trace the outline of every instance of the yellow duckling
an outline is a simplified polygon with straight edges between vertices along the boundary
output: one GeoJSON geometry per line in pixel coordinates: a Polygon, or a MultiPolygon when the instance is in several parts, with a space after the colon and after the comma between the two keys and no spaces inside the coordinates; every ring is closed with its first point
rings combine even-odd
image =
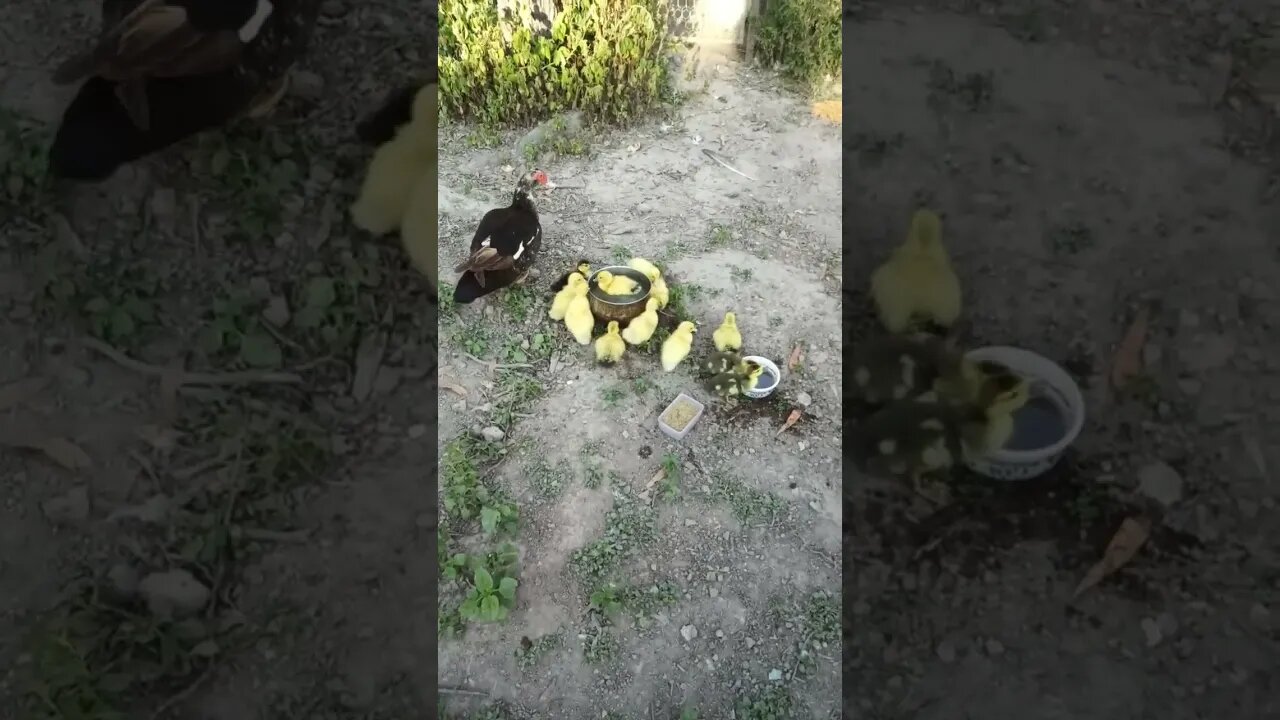
{"type": "Polygon", "coordinates": [[[658,303],[656,299],[651,297],[646,303],[645,311],[632,320],[622,332],[621,337],[628,343],[638,346],[648,341],[654,334],[659,322],[657,311],[658,303]]]}
{"type": "Polygon", "coordinates": [[[578,291],[579,286],[585,287],[586,279],[574,271],[568,275],[567,283],[554,296],[548,315],[553,320],[559,321],[564,319],[570,303],[578,291]]]}
{"type": "Polygon", "coordinates": [[[587,296],[588,286],[584,283],[574,285],[574,290],[565,313],[564,322],[566,327],[581,346],[590,344],[595,322],[587,296]]]}
{"type": "Polygon", "coordinates": [[[603,364],[613,364],[619,361],[624,354],[626,345],[619,333],[619,323],[611,320],[608,324],[606,333],[598,338],[595,342],[595,351],[597,361],[603,364]]]}
{"type": "Polygon", "coordinates": [[[623,296],[633,294],[639,286],[636,281],[626,276],[618,275],[603,270],[596,273],[596,282],[601,291],[608,295],[615,296],[623,296]]]}
{"type": "Polygon", "coordinates": [[[668,305],[670,296],[669,289],[662,276],[660,269],[652,263],[642,258],[637,257],[628,261],[628,266],[644,274],[651,282],[650,297],[657,299],[659,303],[658,308],[664,308],[668,305]]]}
{"type": "Polygon", "coordinates": [[[712,338],[716,349],[721,352],[741,350],[742,338],[737,326],[735,312],[726,312],[723,322],[714,332],[712,338]]]}
{"type": "Polygon", "coordinates": [[[661,349],[661,360],[664,371],[671,372],[687,357],[691,350],[693,341],[693,334],[697,331],[694,323],[690,321],[682,321],[664,342],[661,349]]]}
{"type": "Polygon", "coordinates": [[[920,209],[913,215],[908,238],[872,276],[871,292],[883,325],[891,333],[900,334],[910,329],[915,322],[933,323],[943,328],[950,328],[961,314],[962,296],[960,282],[951,265],[948,254],[942,242],[942,224],[937,214],[927,209],[920,209]]]}

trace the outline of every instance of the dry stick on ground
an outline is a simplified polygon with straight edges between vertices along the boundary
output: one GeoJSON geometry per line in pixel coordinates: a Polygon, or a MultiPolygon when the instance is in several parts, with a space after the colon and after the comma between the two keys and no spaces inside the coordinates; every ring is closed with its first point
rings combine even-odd
{"type": "Polygon", "coordinates": [[[159,377],[171,376],[175,378],[177,386],[196,385],[217,386],[251,384],[302,384],[302,377],[293,373],[270,371],[244,371],[221,373],[208,373],[181,371],[146,363],[136,360],[95,338],[85,337],[80,340],[81,345],[106,357],[124,368],[143,374],[159,377]]]}
{"type": "Polygon", "coordinates": [[[448,694],[483,697],[487,697],[489,693],[482,691],[441,686],[437,688],[439,693],[448,694]]]}

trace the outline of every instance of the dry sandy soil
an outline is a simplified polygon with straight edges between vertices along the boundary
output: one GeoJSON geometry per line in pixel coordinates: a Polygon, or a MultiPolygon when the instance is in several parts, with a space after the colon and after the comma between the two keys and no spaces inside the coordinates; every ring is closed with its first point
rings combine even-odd
{"type": "MultiPolygon", "coordinates": [[[[546,126],[531,151],[520,150],[521,135],[486,140],[470,126],[442,129],[440,263],[446,269],[463,258],[482,212],[507,203],[517,175],[536,163],[561,187],[537,199],[546,237],[534,280],[466,307],[442,310],[440,429],[443,493],[472,471],[519,508],[517,598],[504,622],[459,624],[456,611],[471,580],[441,582],[440,683],[451,715],[490,707],[487,717],[564,718],[731,718],[784,717],[834,718],[838,712],[840,397],[839,129],[812,117],[807,102],[782,90],[776,78],[726,61],[705,61],[680,74],[689,97],[668,115],[624,131],[573,133],[573,122],[546,126]],[[663,374],[655,352],[631,349],[621,365],[607,369],[546,315],[550,284],[581,257],[599,265],[637,255],[665,264],[678,304],[700,327],[694,355],[704,355],[724,311],[736,310],[747,349],[783,364],[798,344],[804,359],[770,399],[724,406],[702,387],[689,363],[663,374]],[[670,441],[656,427],[657,415],[682,390],[709,404],[707,413],[684,442],[670,441]],[[612,583],[619,607],[592,609],[591,596],[612,583]],[[712,148],[757,182],[749,181],[706,159],[701,149],[712,148]],[[793,430],[775,435],[793,408],[805,413],[793,430]],[[649,482],[664,467],[667,479],[649,482]]],[[[456,515],[446,520],[448,554],[483,552],[499,544],[456,515]]]]}
{"type": "Polygon", "coordinates": [[[430,601],[436,579],[425,559],[431,553],[435,312],[395,243],[370,239],[350,227],[345,215],[369,151],[354,144],[354,121],[385,93],[435,60],[421,3],[405,0],[366,4],[331,0],[289,97],[272,122],[208,136],[122,172],[99,188],[42,188],[40,162],[68,94],[46,82],[51,64],[97,30],[96,3],[6,3],[0,11],[0,104],[5,110],[0,159],[5,189],[0,193],[0,654],[0,717],[249,719],[425,717],[432,704],[430,601]],[[257,383],[224,374],[248,369],[297,374],[297,378],[257,383]]]}
{"type": "Polygon", "coordinates": [[[966,284],[967,345],[1012,344],[1056,358],[1085,388],[1089,422],[1074,452],[1049,476],[1014,486],[958,476],[955,504],[934,514],[855,475],[845,511],[850,537],[845,560],[846,716],[861,719],[1049,718],[1265,718],[1280,715],[1280,532],[1277,525],[1280,383],[1277,161],[1275,125],[1234,80],[1231,65],[1260,30],[1265,3],[958,3],[912,12],[862,6],[846,30],[846,92],[857,109],[845,133],[845,266],[854,273],[845,296],[847,345],[876,334],[865,294],[866,275],[902,235],[913,204],[925,201],[943,212],[956,266],[966,284]],[[1143,514],[1155,520],[1150,540],[1128,567],[1072,602],[1072,591],[1125,517],[1143,514]],[[1122,397],[1105,380],[1117,345],[1141,305],[1152,313],[1141,379],[1122,397]]]}

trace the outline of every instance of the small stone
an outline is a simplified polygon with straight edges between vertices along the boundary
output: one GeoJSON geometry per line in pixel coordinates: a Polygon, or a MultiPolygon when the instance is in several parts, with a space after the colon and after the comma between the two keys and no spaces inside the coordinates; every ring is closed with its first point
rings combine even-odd
{"type": "Polygon", "coordinates": [[[726,636],[723,630],[717,630],[716,635],[717,639],[722,639],[726,636]]]}
{"type": "Polygon", "coordinates": [[[783,676],[783,672],[779,669],[775,669],[770,670],[768,674],[768,680],[772,682],[776,682],[781,681],[783,676]]]}
{"type": "Polygon", "coordinates": [[[1160,644],[1163,639],[1163,634],[1157,620],[1152,618],[1144,618],[1141,622],[1141,627],[1143,631],[1146,641],[1148,647],[1154,647],[1160,644]]]}
{"type": "Polygon", "coordinates": [[[936,653],[940,660],[948,664],[955,661],[957,654],[956,648],[948,641],[943,641],[936,647],[936,653]]]}
{"type": "Polygon", "coordinates": [[[807,407],[812,404],[812,399],[810,395],[806,392],[801,391],[796,398],[797,403],[802,406],[807,407]]]}
{"type": "Polygon", "coordinates": [[[752,649],[756,645],[756,641],[752,638],[748,637],[745,642],[747,649],[752,649]]]}
{"type": "Polygon", "coordinates": [[[1138,473],[1139,484],[1138,491],[1143,495],[1159,502],[1166,507],[1172,506],[1181,499],[1183,490],[1183,479],[1177,471],[1165,463],[1157,461],[1149,464],[1140,469],[1138,473]]]}
{"type": "Polygon", "coordinates": [[[482,429],[480,433],[483,439],[489,442],[500,442],[505,436],[505,432],[496,426],[489,426],[482,429]]]}
{"type": "Polygon", "coordinates": [[[683,639],[687,642],[692,642],[698,635],[697,628],[691,624],[680,627],[680,633],[683,639]]]}
{"type": "Polygon", "coordinates": [[[138,590],[145,600],[151,612],[161,618],[190,615],[202,609],[208,600],[211,591],[186,571],[181,569],[149,574],[139,582],[138,590]]]}

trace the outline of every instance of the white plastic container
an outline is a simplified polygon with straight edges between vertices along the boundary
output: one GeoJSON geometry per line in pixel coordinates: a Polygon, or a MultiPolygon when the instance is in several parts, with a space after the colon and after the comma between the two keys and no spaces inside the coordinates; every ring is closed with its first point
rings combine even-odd
{"type": "Polygon", "coordinates": [[[781,373],[777,365],[770,360],[761,356],[744,356],[743,360],[757,363],[765,368],[765,372],[761,376],[756,388],[749,390],[743,390],[744,395],[753,399],[761,399],[767,397],[774,392],[781,382],[781,373]],[[770,377],[773,379],[771,384],[765,385],[770,377]]]}
{"type": "Polygon", "coordinates": [[[682,391],[660,414],[658,418],[658,427],[665,434],[677,441],[683,440],[701,418],[705,411],[705,405],[682,391]],[[695,414],[682,429],[677,430],[666,423],[665,417],[674,406],[682,401],[686,402],[694,407],[695,414]]]}
{"type": "Polygon", "coordinates": [[[1040,476],[1054,467],[1066,449],[1076,441],[1084,425],[1086,409],[1080,388],[1067,372],[1051,360],[1032,352],[1013,347],[997,346],[977,349],[966,354],[967,358],[977,361],[992,361],[1000,363],[1028,379],[1032,397],[1042,396],[1055,404],[1062,413],[1066,431],[1063,437],[1050,446],[1033,450],[1001,449],[984,458],[967,461],[966,465],[975,472],[995,480],[1010,481],[1024,481],[1040,476]]]}

